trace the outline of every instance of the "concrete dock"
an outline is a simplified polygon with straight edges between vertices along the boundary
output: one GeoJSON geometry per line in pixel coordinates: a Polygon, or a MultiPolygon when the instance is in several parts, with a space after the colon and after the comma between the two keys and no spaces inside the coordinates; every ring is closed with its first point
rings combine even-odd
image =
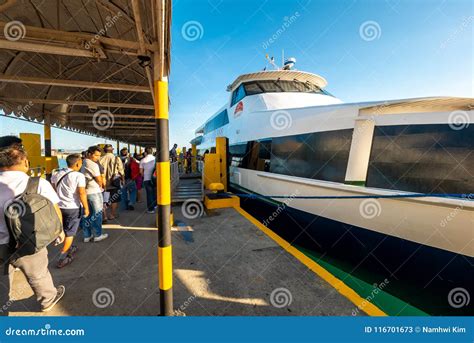
{"type": "MultiPolygon", "coordinates": [[[[275,241],[234,208],[214,210],[200,218],[191,220],[183,217],[180,206],[174,206],[173,210],[177,227],[173,230],[174,306],[178,315],[195,316],[289,316],[310,315],[317,316],[340,315],[351,315],[357,306],[275,241]]],[[[40,313],[32,292],[20,270],[15,273],[12,296],[17,300],[10,308],[10,316],[26,316],[51,315],[55,316],[92,315],[153,316],[159,314],[159,301],[157,251],[157,232],[155,228],[155,215],[145,213],[144,203],[139,203],[134,211],[122,212],[117,220],[104,226],[110,236],[107,240],[96,243],[87,243],[77,240],[79,250],[73,263],[62,269],[56,269],[57,247],[50,247],[50,270],[56,284],[66,285],[65,298],[48,314],[40,313]]],[[[357,311],[358,315],[365,315],[362,311],[357,311]]]]}

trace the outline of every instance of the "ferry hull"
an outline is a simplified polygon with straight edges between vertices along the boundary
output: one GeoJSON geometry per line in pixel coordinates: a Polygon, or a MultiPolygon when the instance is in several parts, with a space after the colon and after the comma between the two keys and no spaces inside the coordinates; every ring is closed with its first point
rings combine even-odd
{"type": "MultiPolygon", "coordinates": [[[[291,197],[285,199],[253,199],[242,197],[241,202],[242,207],[286,240],[299,247],[311,250],[323,260],[335,264],[345,272],[369,283],[380,283],[385,279],[390,280],[384,291],[431,315],[473,315],[469,306],[453,307],[448,296],[453,289],[461,287],[470,294],[474,294],[474,277],[472,271],[474,259],[469,253],[472,246],[465,238],[463,242],[454,242],[455,237],[472,237],[468,233],[472,228],[474,218],[472,210],[453,205],[444,207],[439,204],[420,201],[419,203],[390,199],[382,203],[382,212],[375,218],[359,218],[361,200],[338,200],[346,202],[342,208],[336,201],[295,199],[291,197]],[[451,251],[437,247],[443,244],[450,244],[452,248],[456,246],[459,251],[451,251]],[[441,240],[441,235],[453,235],[453,241],[445,243],[441,240]],[[404,206],[412,207],[419,217],[404,211],[404,206]],[[429,217],[422,211],[431,211],[436,214],[429,217]],[[443,226],[442,218],[447,217],[452,218],[443,226]],[[429,227],[437,234],[429,234],[425,231],[429,227]],[[387,225],[391,225],[391,234],[386,233],[387,225]],[[393,216],[398,216],[398,220],[393,222],[393,216]],[[393,213],[398,206],[400,212],[393,213]],[[432,223],[437,223],[439,227],[433,227],[432,223]],[[312,213],[302,208],[310,208],[312,213]],[[383,221],[388,222],[383,229],[383,221]],[[468,235],[462,233],[464,229],[468,235]]],[[[314,191],[307,190],[304,185],[281,180],[272,180],[258,176],[256,172],[239,168],[233,172],[233,191],[238,194],[245,192],[264,194],[288,194],[293,196],[324,193],[324,189],[306,185],[314,191]]],[[[333,187],[332,194],[345,195],[341,188],[336,192],[333,187]]]]}

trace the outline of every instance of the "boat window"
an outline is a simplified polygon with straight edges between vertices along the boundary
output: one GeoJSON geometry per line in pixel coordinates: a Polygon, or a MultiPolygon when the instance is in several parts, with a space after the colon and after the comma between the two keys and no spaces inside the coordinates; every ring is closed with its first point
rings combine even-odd
{"type": "Polygon", "coordinates": [[[425,124],[421,125],[404,125],[382,126],[375,128],[366,183],[368,187],[400,190],[412,192],[431,193],[466,194],[474,193],[474,178],[472,174],[474,167],[474,161],[472,154],[474,143],[474,126],[465,127],[461,130],[454,130],[447,124],[425,124]]]}
{"type": "Polygon", "coordinates": [[[296,80],[292,81],[270,80],[265,81],[255,81],[249,82],[244,84],[246,95],[251,95],[263,93],[278,92],[296,92],[317,93],[331,95],[327,92],[321,89],[315,85],[310,83],[298,81],[296,80]]]}
{"type": "Polygon", "coordinates": [[[333,96],[333,95],[313,84],[296,80],[292,81],[272,80],[266,80],[264,81],[253,81],[241,84],[232,94],[231,106],[233,106],[246,96],[264,93],[281,92],[286,92],[313,93],[333,96]]]}
{"type": "Polygon", "coordinates": [[[271,140],[267,140],[265,141],[255,141],[249,142],[247,146],[246,155],[243,160],[243,168],[254,170],[263,171],[270,171],[271,144],[271,140]]]}
{"type": "Polygon", "coordinates": [[[336,182],[344,182],[352,137],[352,129],[312,133],[273,138],[272,146],[271,163],[270,172],[280,174],[336,182]]]}
{"type": "Polygon", "coordinates": [[[231,165],[237,167],[254,170],[265,171],[270,171],[271,149],[271,140],[266,139],[261,141],[251,141],[247,143],[235,145],[229,147],[229,152],[231,156],[231,165]]]}
{"type": "Polygon", "coordinates": [[[243,84],[242,84],[233,92],[232,97],[231,106],[233,106],[241,100],[247,95],[243,84]]]}
{"type": "Polygon", "coordinates": [[[216,116],[205,124],[204,129],[204,134],[207,134],[229,123],[228,115],[227,110],[224,110],[221,112],[216,116]]]}
{"type": "Polygon", "coordinates": [[[247,95],[252,95],[262,93],[264,90],[257,84],[259,83],[251,83],[249,84],[245,84],[245,90],[247,95]]]}
{"type": "Polygon", "coordinates": [[[229,147],[232,162],[232,166],[253,170],[268,171],[273,173],[336,182],[344,182],[352,137],[352,129],[341,130],[294,135],[250,142],[229,147]]]}
{"type": "Polygon", "coordinates": [[[247,144],[243,143],[245,144],[240,144],[229,146],[229,151],[231,163],[232,166],[237,167],[242,167],[242,162],[244,157],[246,153],[246,148],[247,144]]]}

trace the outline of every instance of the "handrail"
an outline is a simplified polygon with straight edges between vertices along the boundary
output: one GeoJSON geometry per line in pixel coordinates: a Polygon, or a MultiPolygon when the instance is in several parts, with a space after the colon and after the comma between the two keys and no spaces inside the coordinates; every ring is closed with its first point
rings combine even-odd
{"type": "Polygon", "coordinates": [[[201,199],[203,202],[204,198],[204,161],[197,161],[197,171],[201,173],[201,199]]]}
{"type": "Polygon", "coordinates": [[[173,190],[178,186],[179,182],[179,170],[178,161],[170,163],[171,187],[172,191],[173,190]]]}

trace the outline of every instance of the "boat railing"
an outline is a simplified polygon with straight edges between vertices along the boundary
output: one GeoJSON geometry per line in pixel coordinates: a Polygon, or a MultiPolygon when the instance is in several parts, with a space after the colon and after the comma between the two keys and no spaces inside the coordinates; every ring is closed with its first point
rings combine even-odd
{"type": "Polygon", "coordinates": [[[203,171],[204,165],[204,161],[197,161],[197,171],[200,173],[204,172],[203,171]]]}

